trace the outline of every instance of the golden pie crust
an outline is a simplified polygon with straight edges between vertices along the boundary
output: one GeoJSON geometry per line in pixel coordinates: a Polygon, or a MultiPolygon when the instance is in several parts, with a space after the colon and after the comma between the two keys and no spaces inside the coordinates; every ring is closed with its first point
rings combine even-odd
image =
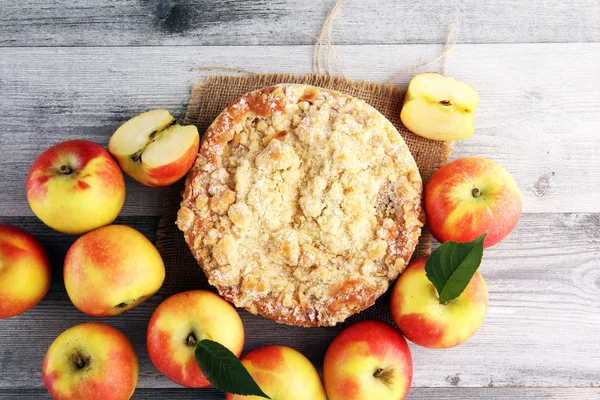
{"type": "Polygon", "coordinates": [[[372,305],[406,266],[417,243],[423,223],[421,204],[422,181],[416,164],[406,144],[394,126],[378,111],[363,101],[337,92],[306,85],[282,84],[249,93],[232,104],[217,117],[205,134],[197,160],[188,177],[177,221],[192,252],[210,282],[222,296],[237,306],[283,323],[305,326],[331,326],[372,305]]]}

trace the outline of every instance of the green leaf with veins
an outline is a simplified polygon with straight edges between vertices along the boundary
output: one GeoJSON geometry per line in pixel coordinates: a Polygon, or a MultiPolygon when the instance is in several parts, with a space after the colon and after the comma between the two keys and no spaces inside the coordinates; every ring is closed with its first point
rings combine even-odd
{"type": "Polygon", "coordinates": [[[199,341],[196,347],[195,354],[196,359],[201,370],[212,386],[222,391],[234,394],[243,395],[251,395],[258,396],[270,399],[260,388],[241,362],[231,351],[219,343],[208,339],[199,341]]]}
{"type": "Polygon", "coordinates": [[[483,254],[483,245],[486,234],[485,233],[471,242],[461,242],[449,241],[441,245],[432,252],[426,262],[425,269],[427,277],[437,290],[439,297],[440,304],[444,304],[460,296],[468,284],[480,265],[483,254]]]}

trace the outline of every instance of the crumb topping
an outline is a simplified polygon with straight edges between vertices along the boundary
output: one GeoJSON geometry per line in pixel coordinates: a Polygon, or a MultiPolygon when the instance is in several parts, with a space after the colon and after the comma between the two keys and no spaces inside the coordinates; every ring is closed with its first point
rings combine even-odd
{"type": "Polygon", "coordinates": [[[399,133],[389,121],[364,101],[339,93],[304,85],[283,84],[250,93],[227,108],[206,131],[197,161],[189,176],[177,222],[196,258],[206,273],[210,283],[235,305],[280,321],[300,325],[332,325],[371,305],[405,267],[416,245],[422,224],[421,195],[421,180],[415,161],[399,133]]]}

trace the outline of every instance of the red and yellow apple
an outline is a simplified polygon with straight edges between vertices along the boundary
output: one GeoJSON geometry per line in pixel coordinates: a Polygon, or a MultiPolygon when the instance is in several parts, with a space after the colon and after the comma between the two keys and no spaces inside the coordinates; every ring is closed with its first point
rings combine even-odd
{"type": "Polygon", "coordinates": [[[26,189],[28,202],[32,210],[46,225],[60,232],[71,234],[81,234],[113,222],[122,208],[125,197],[125,185],[123,175],[118,165],[107,151],[99,145],[85,140],[70,140],[51,147],[42,153],[33,164],[27,178],[26,189]]]}
{"type": "Polygon", "coordinates": [[[414,76],[408,86],[400,116],[402,122],[409,130],[418,135],[433,140],[453,141],[468,138],[474,133],[474,114],[478,101],[478,93],[471,85],[437,73],[428,72],[414,76]]]}
{"type": "Polygon", "coordinates": [[[52,398],[56,400],[128,400],[132,395],[136,386],[138,375],[138,362],[133,347],[125,335],[115,328],[99,323],[88,322],[69,328],[56,338],[47,351],[43,364],[42,373],[43,381],[52,398]]]}
{"type": "Polygon", "coordinates": [[[150,357],[156,368],[169,379],[183,386],[195,388],[206,387],[210,385],[198,365],[195,358],[195,349],[198,342],[205,339],[216,341],[227,348],[238,357],[242,352],[244,341],[244,331],[241,319],[233,306],[222,298],[211,292],[200,290],[195,290],[176,294],[168,298],[157,307],[149,322],[147,337],[147,346],[150,357]]]}
{"type": "Polygon", "coordinates": [[[196,126],[192,125],[183,126],[175,123],[171,114],[166,110],[153,110],[138,115],[127,121],[118,128],[110,139],[108,149],[118,161],[122,169],[131,177],[141,183],[148,186],[166,186],[175,182],[184,176],[192,166],[196,158],[199,147],[199,134],[196,126]]]}
{"type": "Polygon", "coordinates": [[[400,400],[405,398],[411,384],[413,370],[411,354],[408,345],[400,333],[389,324],[379,321],[362,321],[345,329],[333,340],[326,353],[323,366],[324,381],[327,394],[330,400],[400,400]]]}
{"type": "MultiPolygon", "coordinates": [[[[299,352],[289,347],[283,346],[267,346],[252,351],[242,358],[241,362],[245,367],[264,393],[268,395],[272,400],[326,400],[326,394],[320,377],[317,370],[309,360],[299,352]]],[[[244,396],[227,393],[226,400],[257,400],[265,398],[257,396],[244,396]]]]}
{"type": "Polygon", "coordinates": [[[37,304],[46,294],[50,287],[51,281],[51,266],[44,248],[35,237],[23,229],[9,224],[0,224],[0,319],[15,316],[28,310],[37,304]]]}
{"type": "Polygon", "coordinates": [[[81,311],[92,316],[110,316],[120,314],[138,305],[156,293],[162,285],[165,277],[164,263],[159,253],[152,243],[142,234],[133,228],[121,225],[110,225],[90,232],[77,239],[67,252],[64,264],[64,279],[67,292],[74,305],[81,311]]]}
{"type": "Polygon", "coordinates": [[[522,209],[522,199],[518,188],[513,178],[502,166],[488,159],[477,157],[456,160],[440,168],[431,178],[425,187],[425,209],[429,231],[441,243],[451,240],[459,242],[469,242],[487,232],[483,247],[489,247],[503,240],[517,225],[522,209]]]}
{"type": "Polygon", "coordinates": [[[488,300],[488,293],[486,285],[480,273],[476,271],[468,285],[459,297],[444,304],[440,304],[438,294],[435,287],[426,276],[425,268],[426,258],[421,258],[412,262],[400,276],[392,289],[391,304],[392,318],[404,336],[409,340],[418,345],[430,348],[447,348],[456,346],[470,339],[480,327],[486,315],[488,300]]]}

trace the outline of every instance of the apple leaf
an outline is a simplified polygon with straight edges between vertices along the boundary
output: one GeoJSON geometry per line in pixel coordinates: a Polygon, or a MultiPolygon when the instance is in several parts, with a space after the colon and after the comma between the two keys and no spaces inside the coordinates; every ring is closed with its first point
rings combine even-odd
{"type": "Polygon", "coordinates": [[[259,396],[270,399],[260,388],[238,358],[228,349],[219,343],[211,340],[206,339],[198,342],[195,351],[195,357],[201,370],[212,386],[222,391],[234,394],[259,396]]]}
{"type": "Polygon", "coordinates": [[[432,252],[426,262],[425,269],[427,277],[437,290],[440,304],[444,304],[460,296],[469,283],[471,279],[480,265],[483,254],[483,245],[486,234],[485,233],[471,242],[461,242],[449,241],[441,245],[432,252]]]}

